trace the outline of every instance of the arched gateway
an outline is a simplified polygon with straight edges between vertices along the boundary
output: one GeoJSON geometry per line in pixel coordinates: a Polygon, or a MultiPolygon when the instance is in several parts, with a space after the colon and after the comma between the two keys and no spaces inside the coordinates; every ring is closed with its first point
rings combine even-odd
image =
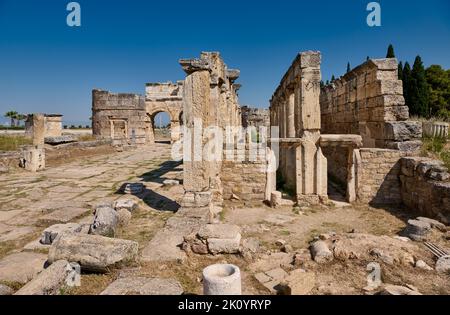
{"type": "Polygon", "coordinates": [[[154,119],[157,114],[163,112],[167,113],[170,118],[171,140],[172,143],[180,139],[180,130],[182,115],[182,103],[183,81],[175,83],[148,83],[146,86],[146,92],[145,97],[140,95],[132,94],[116,94],[101,90],[93,90],[92,101],[93,119],[93,134],[99,137],[112,139],[114,145],[139,145],[150,144],[155,142],[154,130],[155,126],[154,119]]]}

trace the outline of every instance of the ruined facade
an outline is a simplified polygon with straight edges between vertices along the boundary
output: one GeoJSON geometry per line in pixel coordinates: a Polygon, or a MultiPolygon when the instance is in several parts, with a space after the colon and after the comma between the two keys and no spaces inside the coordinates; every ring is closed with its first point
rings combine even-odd
{"type": "Polygon", "coordinates": [[[298,201],[304,200],[308,202],[317,203],[322,199],[327,199],[327,161],[323,154],[320,144],[321,134],[321,121],[319,101],[321,74],[320,68],[321,62],[321,56],[319,52],[306,52],[298,55],[285,75],[270,101],[270,119],[272,127],[279,127],[279,139],[272,138],[272,142],[278,141],[280,146],[279,163],[279,175],[285,182],[285,187],[293,191],[298,201]]]}
{"type": "MultiPolygon", "coordinates": [[[[238,87],[235,83],[239,76],[239,70],[228,69],[218,52],[203,52],[199,59],[181,59],[180,63],[187,75],[184,82],[183,97],[183,110],[187,133],[183,137],[184,153],[183,167],[184,171],[184,185],[185,193],[182,203],[183,208],[208,208],[214,205],[221,205],[223,198],[222,173],[222,157],[224,153],[224,145],[222,141],[211,141],[214,136],[208,129],[215,132],[222,132],[228,127],[241,125],[241,120],[237,92],[238,87]],[[211,159],[206,158],[208,155],[211,159]]],[[[233,142],[235,139],[227,139],[233,142]]]]}
{"type": "Polygon", "coordinates": [[[119,94],[111,93],[107,91],[97,90],[93,90],[92,95],[93,129],[93,134],[98,137],[112,139],[115,145],[141,145],[155,143],[155,137],[154,132],[155,124],[154,120],[157,113],[165,112],[170,116],[171,136],[172,143],[180,139],[180,127],[182,123],[182,99],[183,83],[179,82],[175,84],[170,83],[148,83],[146,86],[146,92],[145,97],[140,95],[123,93],[119,94]]]}
{"type": "Polygon", "coordinates": [[[149,117],[147,116],[144,97],[134,94],[116,94],[101,90],[92,90],[93,134],[99,137],[112,139],[114,145],[123,145],[144,144],[148,141],[149,133],[149,117]]]}

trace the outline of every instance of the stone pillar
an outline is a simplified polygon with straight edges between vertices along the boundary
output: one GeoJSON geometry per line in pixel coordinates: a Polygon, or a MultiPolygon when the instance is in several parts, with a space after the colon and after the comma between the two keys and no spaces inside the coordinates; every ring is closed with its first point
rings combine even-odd
{"type": "Polygon", "coordinates": [[[42,146],[44,145],[45,137],[45,115],[41,114],[33,114],[33,145],[36,146],[42,146]]]}
{"type": "Polygon", "coordinates": [[[203,129],[208,121],[207,113],[210,107],[210,73],[206,70],[194,72],[186,77],[184,87],[183,106],[183,110],[185,117],[186,127],[189,131],[189,137],[184,137],[184,185],[185,193],[182,204],[183,207],[203,207],[208,206],[211,201],[210,182],[210,171],[208,162],[203,161],[202,150],[203,152],[203,139],[202,135],[203,129]]]}
{"type": "Polygon", "coordinates": [[[45,169],[45,150],[44,146],[45,140],[45,115],[41,114],[32,114],[32,135],[33,145],[25,148],[22,152],[21,162],[20,163],[22,167],[29,171],[34,172],[40,171],[45,169]]]}
{"type": "Polygon", "coordinates": [[[287,105],[288,108],[287,113],[287,137],[290,138],[295,138],[296,136],[295,123],[295,95],[293,92],[289,92],[288,96],[287,105]]]}

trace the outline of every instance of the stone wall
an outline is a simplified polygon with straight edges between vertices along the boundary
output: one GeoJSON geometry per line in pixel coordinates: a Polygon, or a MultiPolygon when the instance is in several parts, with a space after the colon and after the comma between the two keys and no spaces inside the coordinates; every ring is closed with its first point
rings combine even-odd
{"type": "Polygon", "coordinates": [[[368,61],[349,72],[329,85],[322,88],[320,97],[321,117],[321,132],[331,134],[357,134],[363,136],[363,146],[373,148],[386,148],[404,150],[413,150],[419,147],[422,134],[421,123],[409,121],[409,111],[403,96],[402,81],[398,80],[398,63],[396,59],[379,59],[368,61]]]}
{"type": "Polygon", "coordinates": [[[240,201],[247,204],[252,203],[260,203],[266,199],[265,197],[267,177],[267,164],[265,156],[262,156],[254,161],[250,161],[249,156],[249,149],[245,150],[245,155],[241,156],[235,154],[235,161],[229,161],[225,160],[222,165],[221,180],[223,188],[223,199],[226,200],[240,201]]]}
{"type": "Polygon", "coordinates": [[[407,157],[401,159],[400,163],[401,167],[400,176],[401,184],[401,193],[404,204],[411,209],[418,210],[424,216],[435,218],[450,222],[450,175],[447,168],[444,167],[442,162],[418,157],[407,157]]]}
{"type": "Polygon", "coordinates": [[[399,205],[402,203],[400,175],[401,168],[400,163],[400,159],[408,154],[407,152],[387,149],[365,148],[357,150],[356,173],[356,192],[358,201],[364,203],[368,203],[372,205],[379,205],[388,204],[399,205]]]}
{"type": "Polygon", "coordinates": [[[243,106],[242,108],[241,106],[242,126],[245,128],[251,127],[255,127],[259,130],[259,127],[269,127],[270,125],[270,113],[268,109],[252,108],[251,108],[247,106],[243,106]]]}
{"type": "Polygon", "coordinates": [[[136,94],[116,94],[101,90],[93,90],[92,94],[93,130],[93,135],[108,139],[112,139],[114,145],[120,145],[145,144],[148,138],[149,118],[146,112],[145,101],[144,97],[136,94]]]}

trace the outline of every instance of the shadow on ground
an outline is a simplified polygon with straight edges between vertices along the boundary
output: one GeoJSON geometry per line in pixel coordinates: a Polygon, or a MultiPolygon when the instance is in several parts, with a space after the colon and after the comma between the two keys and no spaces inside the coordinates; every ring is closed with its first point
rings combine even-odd
{"type": "Polygon", "coordinates": [[[157,183],[162,184],[164,180],[169,179],[164,177],[164,175],[170,172],[180,172],[184,169],[178,167],[182,165],[182,161],[166,161],[166,162],[161,163],[159,168],[143,174],[139,176],[143,182],[153,182],[157,183]]]}

